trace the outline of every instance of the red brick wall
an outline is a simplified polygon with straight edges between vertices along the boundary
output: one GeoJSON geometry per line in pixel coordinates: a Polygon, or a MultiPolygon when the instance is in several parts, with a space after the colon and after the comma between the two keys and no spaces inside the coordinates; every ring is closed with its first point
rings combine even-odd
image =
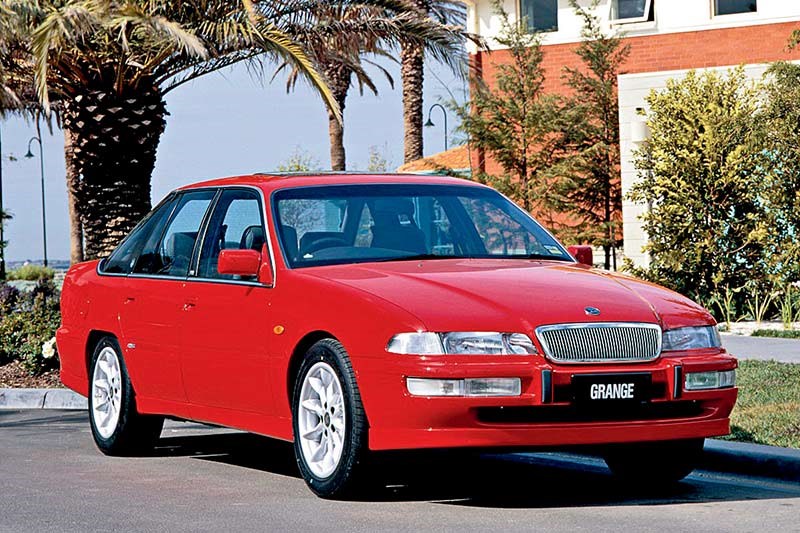
{"type": "MultiPolygon", "coordinates": [[[[800,28],[800,22],[783,23],[634,37],[626,38],[631,48],[629,57],[622,69],[622,74],[652,72],[769,62],[800,59],[800,50],[787,51],[786,46],[792,31],[800,28]]],[[[566,88],[561,80],[564,67],[578,68],[582,65],[574,50],[579,43],[544,45],[543,66],[546,74],[545,91],[565,94],[566,88]]],[[[484,79],[491,83],[496,71],[495,65],[507,62],[509,53],[504,50],[480,53],[472,58],[473,65],[482,67],[484,79]]],[[[500,172],[498,167],[492,160],[486,160],[486,170],[491,173],[500,172]]],[[[472,164],[479,169],[480,165],[476,157],[472,164]]]]}
{"type": "MultiPolygon", "coordinates": [[[[622,70],[622,74],[679,70],[708,67],[771,62],[779,60],[800,60],[800,50],[790,52],[785,49],[793,29],[800,29],[800,22],[772,24],[635,37],[626,38],[631,47],[631,53],[622,70]]],[[[543,45],[544,56],[543,65],[547,77],[546,86],[548,91],[560,92],[565,90],[560,79],[564,67],[580,67],[580,61],[574,51],[578,43],[543,45]]],[[[507,62],[508,54],[504,49],[480,55],[486,81],[494,78],[495,64],[507,62]]]]}

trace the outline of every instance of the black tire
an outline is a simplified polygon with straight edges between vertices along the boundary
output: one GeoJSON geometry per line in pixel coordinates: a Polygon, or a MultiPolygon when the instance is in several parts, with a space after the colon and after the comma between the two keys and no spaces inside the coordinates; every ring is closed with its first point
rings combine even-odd
{"type": "Polygon", "coordinates": [[[340,343],[333,339],[323,339],[314,344],[307,352],[295,378],[292,399],[294,446],[295,455],[298,467],[302,476],[311,490],[320,497],[334,499],[352,498],[360,495],[367,484],[366,465],[369,454],[367,440],[368,426],[354,372],[346,351],[340,343]],[[345,427],[341,457],[334,471],[325,478],[316,476],[306,461],[300,441],[299,418],[300,401],[302,386],[307,374],[319,362],[327,363],[335,373],[341,385],[344,404],[345,427]]]}
{"type": "Polygon", "coordinates": [[[137,412],[135,394],[118,342],[112,337],[105,337],[98,342],[93,353],[89,379],[89,416],[92,433],[95,442],[100,451],[106,455],[119,456],[141,455],[151,453],[160,436],[164,421],[164,417],[149,415],[143,415],[137,412]],[[101,353],[109,348],[114,351],[119,363],[120,378],[118,387],[121,395],[118,419],[112,433],[107,436],[102,435],[95,419],[95,412],[94,408],[96,400],[93,391],[93,383],[96,367],[101,353]]]}
{"type": "Polygon", "coordinates": [[[611,446],[605,451],[604,456],[605,461],[614,475],[626,481],[641,486],[661,486],[678,482],[690,474],[698,465],[702,455],[704,439],[694,439],[618,445],[611,446]]]}

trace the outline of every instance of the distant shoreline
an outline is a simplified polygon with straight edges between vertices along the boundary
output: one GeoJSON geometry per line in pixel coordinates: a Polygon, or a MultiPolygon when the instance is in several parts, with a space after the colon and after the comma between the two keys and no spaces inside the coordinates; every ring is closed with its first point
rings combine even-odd
{"type": "MultiPolygon", "coordinates": [[[[39,265],[43,265],[43,260],[39,259],[40,260],[31,260],[9,261],[6,262],[6,270],[12,270],[27,264],[39,265]]],[[[59,259],[60,260],[48,260],[48,267],[52,268],[55,270],[68,270],[71,261],[59,259]]]]}

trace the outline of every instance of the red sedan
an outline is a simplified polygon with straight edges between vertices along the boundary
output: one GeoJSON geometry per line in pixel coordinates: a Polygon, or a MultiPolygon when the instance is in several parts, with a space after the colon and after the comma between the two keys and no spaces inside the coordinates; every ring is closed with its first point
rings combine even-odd
{"type": "Polygon", "coordinates": [[[722,349],[712,315],[689,299],[655,285],[581,264],[528,214],[491,188],[459,179],[416,176],[414,175],[258,175],[202,182],[170,193],[107,258],[72,266],[65,281],[62,299],[63,323],[57,334],[63,383],[89,398],[91,429],[99,450],[112,455],[139,453],[156,444],[165,416],[213,423],[293,441],[300,471],[314,493],[333,498],[354,490],[364,478],[372,451],[431,448],[524,448],[595,444],[615,474],[654,481],[678,480],[692,471],[706,437],[727,434],[734,401],[736,360],[722,349]]]}

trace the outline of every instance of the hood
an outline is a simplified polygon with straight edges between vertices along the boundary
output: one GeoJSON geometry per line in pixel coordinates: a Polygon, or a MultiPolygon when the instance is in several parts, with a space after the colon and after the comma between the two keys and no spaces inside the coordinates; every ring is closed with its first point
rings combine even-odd
{"type": "Polygon", "coordinates": [[[658,286],[619,275],[590,269],[581,265],[547,261],[484,259],[454,259],[371,263],[304,268],[302,273],[355,288],[393,303],[418,317],[429,331],[510,331],[513,326],[528,331],[545,324],[585,322],[635,322],[656,323],[667,329],[688,325],[713,324],[713,319],[706,311],[683,296],[658,286]],[[589,316],[585,310],[589,306],[600,310],[599,316],[589,316]]]}

